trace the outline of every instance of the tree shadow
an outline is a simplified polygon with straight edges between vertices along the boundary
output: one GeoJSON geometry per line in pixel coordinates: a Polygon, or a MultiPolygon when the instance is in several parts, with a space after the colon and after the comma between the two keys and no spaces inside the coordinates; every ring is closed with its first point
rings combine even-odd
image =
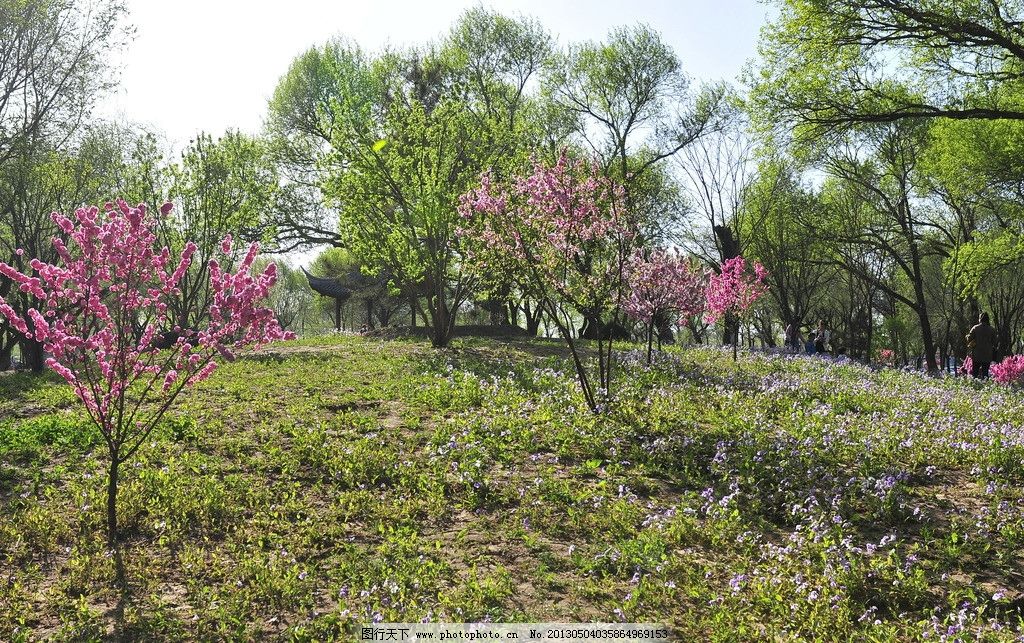
{"type": "Polygon", "coordinates": [[[45,412],[47,409],[37,404],[33,401],[37,393],[47,388],[65,383],[56,373],[48,372],[37,374],[25,371],[6,371],[0,373],[0,421],[10,418],[23,418],[45,412]]]}
{"type": "Polygon", "coordinates": [[[115,569],[115,590],[117,594],[117,599],[113,609],[113,631],[108,640],[118,642],[139,640],[128,624],[125,616],[127,609],[133,602],[133,590],[129,581],[124,560],[124,549],[122,543],[118,542],[114,545],[112,553],[115,569]]]}

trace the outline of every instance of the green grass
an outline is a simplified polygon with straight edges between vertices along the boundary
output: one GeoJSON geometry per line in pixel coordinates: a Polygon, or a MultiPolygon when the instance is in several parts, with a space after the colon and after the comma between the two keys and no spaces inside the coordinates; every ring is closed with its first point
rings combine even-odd
{"type": "Polygon", "coordinates": [[[606,416],[587,413],[558,343],[465,340],[442,352],[416,341],[326,338],[279,345],[225,366],[186,396],[126,470],[119,502],[128,593],[115,589],[115,558],[106,550],[103,526],[104,474],[100,444],[67,389],[51,378],[0,377],[0,640],[95,640],[120,636],[133,640],[349,640],[349,627],[369,621],[644,621],[668,623],[682,640],[907,640],[954,629],[968,640],[1009,638],[1021,622],[1024,534],[1022,397],[1004,390],[800,359],[747,356],[735,364],[719,350],[673,352],[648,369],[627,355],[618,375],[618,401],[606,416]]]}

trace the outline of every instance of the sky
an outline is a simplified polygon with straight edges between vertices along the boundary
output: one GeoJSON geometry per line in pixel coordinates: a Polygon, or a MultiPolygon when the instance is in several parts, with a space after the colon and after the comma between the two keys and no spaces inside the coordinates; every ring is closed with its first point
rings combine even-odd
{"type": "Polygon", "coordinates": [[[112,62],[120,68],[120,91],[105,100],[100,112],[103,116],[139,123],[165,136],[170,145],[179,151],[198,130],[217,136],[230,127],[255,134],[262,126],[268,100],[293,59],[308,48],[336,36],[345,36],[371,52],[385,45],[410,45],[438,39],[466,8],[479,4],[510,15],[521,14],[537,18],[562,43],[602,39],[614,26],[644,22],[658,30],[677,53],[687,74],[696,81],[734,80],[756,52],[756,41],[768,8],[754,0],[606,0],[502,0],[481,3],[468,0],[353,1],[349,0],[174,0],[126,0],[136,37],[112,62]]]}

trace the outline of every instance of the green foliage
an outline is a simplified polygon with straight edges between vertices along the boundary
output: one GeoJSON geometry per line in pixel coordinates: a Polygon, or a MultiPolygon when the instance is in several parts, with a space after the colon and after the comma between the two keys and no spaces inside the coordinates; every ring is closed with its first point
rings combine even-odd
{"type": "Polygon", "coordinates": [[[196,137],[182,155],[181,163],[172,167],[170,192],[177,206],[170,217],[162,221],[162,233],[173,249],[183,246],[185,238],[196,243],[202,257],[207,257],[226,234],[233,234],[243,241],[269,240],[266,217],[267,205],[273,203],[278,185],[278,178],[264,142],[236,131],[229,131],[216,140],[203,132],[196,137]]]}
{"type": "Polygon", "coordinates": [[[638,180],[662,160],[675,154],[715,125],[723,106],[725,88],[720,86],[711,86],[694,97],[690,93],[690,84],[675,53],[658,32],[645,25],[612,28],[604,42],[588,42],[570,46],[567,52],[555,57],[546,69],[543,91],[555,104],[578,118],[577,133],[580,139],[600,156],[606,173],[631,189],[634,179],[638,180]]]}
{"type": "Polygon", "coordinates": [[[835,277],[835,269],[820,262],[828,253],[825,241],[815,231],[814,224],[827,215],[820,196],[813,189],[801,184],[793,168],[778,160],[769,160],[761,164],[757,175],[743,195],[742,207],[745,212],[737,219],[742,225],[739,231],[740,239],[746,239],[749,258],[759,260],[768,271],[769,295],[774,298],[784,320],[810,322],[814,313],[823,303],[829,281],[835,277]]]}
{"type": "Polygon", "coordinates": [[[72,0],[3,0],[0,4],[0,58],[3,62],[0,89],[0,167],[19,152],[20,148],[45,140],[50,142],[65,141],[78,131],[90,110],[114,84],[107,55],[122,45],[127,34],[122,20],[126,12],[124,4],[116,0],[83,3],[72,0]]]}
{"type": "MultiPolygon", "coordinates": [[[[484,168],[523,160],[521,113],[526,102],[525,87],[548,50],[548,38],[534,22],[510,19],[482,10],[472,10],[456,25],[449,40],[436,50],[391,52],[369,59],[356,48],[333,42],[300,56],[280,84],[271,105],[271,126],[285,157],[295,160],[292,171],[303,172],[338,217],[338,228],[330,240],[351,250],[369,275],[386,278],[393,289],[408,295],[425,296],[436,345],[446,344],[458,307],[467,299],[471,283],[462,270],[456,234],[458,197],[469,189],[484,168]]],[[[313,241],[324,227],[323,221],[301,223],[287,218],[278,221],[287,234],[313,241]]]]}
{"type": "Polygon", "coordinates": [[[267,211],[275,201],[278,189],[278,176],[264,141],[236,131],[229,131],[216,140],[206,133],[200,133],[183,153],[180,164],[173,164],[168,168],[169,180],[168,193],[176,206],[168,216],[158,217],[156,229],[159,240],[177,254],[189,240],[198,247],[187,273],[179,283],[182,294],[179,310],[175,311],[179,325],[185,328],[197,328],[207,311],[211,298],[208,263],[218,254],[220,241],[230,234],[242,242],[268,241],[273,238],[267,211]]]}
{"type": "Polygon", "coordinates": [[[1024,12],[1024,6],[1018,1],[985,3],[964,1],[940,2],[909,0],[881,0],[825,2],[814,0],[776,0],[777,18],[764,29],[760,50],[762,62],[748,74],[754,109],[764,130],[779,131],[782,126],[797,126],[796,136],[807,142],[853,127],[909,119],[950,116],[961,119],[1021,119],[1021,35],[1015,25],[1024,12]]]}
{"type": "Polygon", "coordinates": [[[981,235],[972,241],[959,247],[955,256],[948,261],[957,261],[961,273],[958,283],[962,296],[966,297],[975,296],[984,292],[989,283],[1003,276],[1014,279],[1018,277],[1018,269],[1024,258],[1024,244],[1017,235],[1004,231],[991,235],[981,235]]]}

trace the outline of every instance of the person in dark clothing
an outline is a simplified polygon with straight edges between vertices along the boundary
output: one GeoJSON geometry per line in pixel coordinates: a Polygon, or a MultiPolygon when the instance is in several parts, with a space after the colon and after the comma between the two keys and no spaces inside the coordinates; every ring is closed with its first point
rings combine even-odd
{"type": "Polygon", "coordinates": [[[795,352],[799,352],[803,344],[801,337],[800,326],[800,320],[796,320],[787,325],[785,332],[785,346],[795,352]]]}
{"type": "Polygon", "coordinates": [[[824,320],[820,320],[816,329],[814,338],[815,352],[818,353],[826,353],[830,348],[831,333],[826,328],[824,320]]]}
{"type": "Polygon", "coordinates": [[[972,376],[977,379],[987,379],[989,375],[989,368],[993,359],[997,338],[995,329],[989,323],[989,314],[982,312],[979,317],[979,323],[972,328],[966,337],[968,346],[971,350],[972,366],[972,376]]]}

